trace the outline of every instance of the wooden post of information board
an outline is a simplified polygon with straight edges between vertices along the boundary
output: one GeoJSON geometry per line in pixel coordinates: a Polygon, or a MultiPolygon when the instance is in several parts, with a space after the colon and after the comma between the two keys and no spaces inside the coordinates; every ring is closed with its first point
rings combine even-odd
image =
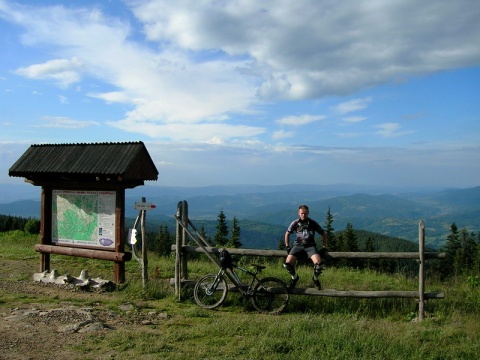
{"type": "MultiPolygon", "coordinates": [[[[118,253],[123,253],[124,251],[125,239],[124,235],[125,219],[125,189],[116,189],[116,200],[115,219],[116,227],[115,232],[116,236],[115,241],[115,251],[118,253]]],[[[120,283],[124,283],[126,279],[125,271],[126,271],[125,265],[125,261],[116,261],[114,265],[114,272],[115,282],[120,283]]]]}
{"type": "MultiPolygon", "coordinates": [[[[52,188],[46,187],[42,187],[41,198],[41,213],[40,215],[41,219],[40,242],[43,245],[52,245],[52,188]]],[[[50,253],[44,253],[42,252],[40,256],[40,272],[50,271],[50,253]]]]}

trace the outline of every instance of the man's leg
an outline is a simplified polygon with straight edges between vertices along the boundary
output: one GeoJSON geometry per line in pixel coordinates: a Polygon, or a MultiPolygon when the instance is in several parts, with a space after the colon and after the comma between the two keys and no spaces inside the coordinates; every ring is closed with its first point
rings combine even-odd
{"type": "Polygon", "coordinates": [[[293,289],[296,285],[297,281],[298,283],[299,277],[297,273],[296,275],[295,267],[296,261],[296,257],[292,255],[288,255],[285,262],[284,261],[283,266],[287,271],[290,274],[291,278],[289,286],[289,289],[293,289]]]}
{"type": "Polygon", "coordinates": [[[316,288],[321,291],[321,284],[319,280],[319,276],[320,276],[322,270],[320,262],[321,260],[320,256],[317,254],[311,255],[311,259],[314,265],[313,266],[313,277],[312,279],[316,288]]]}

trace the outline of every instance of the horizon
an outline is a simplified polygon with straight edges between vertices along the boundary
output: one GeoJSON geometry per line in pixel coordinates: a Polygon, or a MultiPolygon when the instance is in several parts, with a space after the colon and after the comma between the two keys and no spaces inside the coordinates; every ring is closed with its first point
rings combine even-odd
{"type": "MultiPolygon", "coordinates": [[[[397,187],[351,184],[329,184],[325,185],[313,184],[295,184],[271,185],[243,184],[196,186],[158,185],[153,182],[147,182],[146,184],[130,189],[126,189],[126,198],[138,197],[142,191],[151,191],[157,189],[172,189],[180,191],[187,191],[185,198],[189,198],[199,196],[206,196],[229,195],[233,196],[241,194],[264,193],[271,192],[272,189],[281,187],[284,192],[293,187],[298,188],[302,186],[310,189],[314,186],[316,191],[330,191],[335,190],[345,195],[332,195],[333,198],[358,194],[365,194],[375,196],[389,194],[393,195],[418,194],[428,195],[445,191],[467,190],[480,187],[480,185],[471,187],[460,188],[444,187],[437,188],[429,187],[397,187]],[[239,191],[231,192],[224,192],[219,189],[236,189],[239,191]],[[214,189],[214,193],[206,194],[202,191],[210,189],[214,189]],[[244,190],[249,190],[256,187],[259,188],[254,192],[244,190]]],[[[35,186],[27,182],[19,183],[0,183],[0,191],[4,186],[9,188],[9,193],[0,193],[0,204],[6,204],[18,201],[29,200],[40,201],[41,186],[35,186]]],[[[140,196],[163,196],[158,194],[145,194],[140,196]]]]}
{"type": "Polygon", "coordinates": [[[0,56],[0,184],[22,184],[24,179],[8,177],[8,170],[32,144],[120,142],[143,141],[159,172],[157,186],[193,188],[215,186],[279,186],[297,184],[328,186],[350,183],[360,186],[388,186],[395,188],[465,189],[479,186],[480,175],[480,24],[480,4],[464,0],[433,5],[413,0],[380,3],[372,0],[363,0],[350,4],[305,0],[294,2],[250,1],[227,3],[188,1],[167,2],[162,0],[108,2],[89,0],[79,2],[19,0],[0,0],[0,44],[3,50],[0,56]]]}

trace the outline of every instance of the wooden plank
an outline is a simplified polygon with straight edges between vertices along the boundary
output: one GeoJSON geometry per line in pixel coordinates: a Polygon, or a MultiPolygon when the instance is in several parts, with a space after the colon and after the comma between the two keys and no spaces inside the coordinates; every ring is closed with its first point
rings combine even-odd
{"type": "MultiPolygon", "coordinates": [[[[382,258],[403,259],[419,259],[419,252],[329,252],[329,255],[333,258],[349,258],[378,259],[382,258]]],[[[228,248],[227,250],[233,255],[247,255],[254,256],[277,257],[286,257],[286,252],[282,250],[268,250],[252,249],[228,248]]],[[[211,253],[216,253],[219,249],[215,247],[205,247],[203,248],[195,246],[182,246],[182,251],[189,253],[204,253],[205,250],[211,253]]],[[[425,258],[444,258],[446,253],[429,252],[425,252],[425,258]]],[[[176,252],[176,245],[172,245],[171,249],[176,252]]]]}
{"type": "Polygon", "coordinates": [[[96,250],[90,249],[74,248],[62,246],[49,245],[35,244],[35,251],[44,254],[53,254],[82,257],[119,262],[130,261],[133,254],[127,252],[123,253],[107,251],[96,250]]]}
{"type": "MultiPolygon", "coordinates": [[[[368,291],[346,290],[325,289],[319,290],[312,288],[297,288],[289,290],[289,294],[300,295],[306,295],[330,297],[339,297],[362,298],[419,298],[419,291],[368,291]]],[[[428,292],[424,294],[426,299],[443,299],[445,296],[443,292],[428,292]]],[[[194,287],[197,281],[190,280],[182,280],[181,284],[185,287],[194,287]]],[[[238,292],[238,289],[233,285],[229,283],[228,285],[229,291],[238,292]]],[[[170,284],[174,285],[174,279],[170,279],[170,284]]]]}
{"type": "MultiPolygon", "coordinates": [[[[366,291],[346,290],[342,291],[340,290],[328,289],[318,290],[314,288],[296,288],[291,290],[290,289],[290,293],[298,295],[309,295],[331,297],[341,297],[364,298],[419,298],[419,291],[366,291]]],[[[444,293],[435,292],[424,293],[425,298],[432,299],[441,299],[445,298],[444,293]]]]}

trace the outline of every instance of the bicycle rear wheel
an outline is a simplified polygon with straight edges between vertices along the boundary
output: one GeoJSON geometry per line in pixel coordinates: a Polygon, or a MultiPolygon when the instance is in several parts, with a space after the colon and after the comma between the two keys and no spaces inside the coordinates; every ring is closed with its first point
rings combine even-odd
{"type": "Polygon", "coordinates": [[[266,277],[268,278],[261,279],[255,287],[252,299],[253,306],[260,312],[268,314],[277,314],[281,313],[289,302],[289,294],[285,283],[279,279],[271,277],[266,277]]]}
{"type": "Polygon", "coordinates": [[[201,278],[196,284],[194,288],[194,298],[196,303],[200,306],[206,309],[213,309],[219,307],[224,301],[227,295],[228,289],[227,282],[223,276],[219,275],[208,274],[201,278]]]}

